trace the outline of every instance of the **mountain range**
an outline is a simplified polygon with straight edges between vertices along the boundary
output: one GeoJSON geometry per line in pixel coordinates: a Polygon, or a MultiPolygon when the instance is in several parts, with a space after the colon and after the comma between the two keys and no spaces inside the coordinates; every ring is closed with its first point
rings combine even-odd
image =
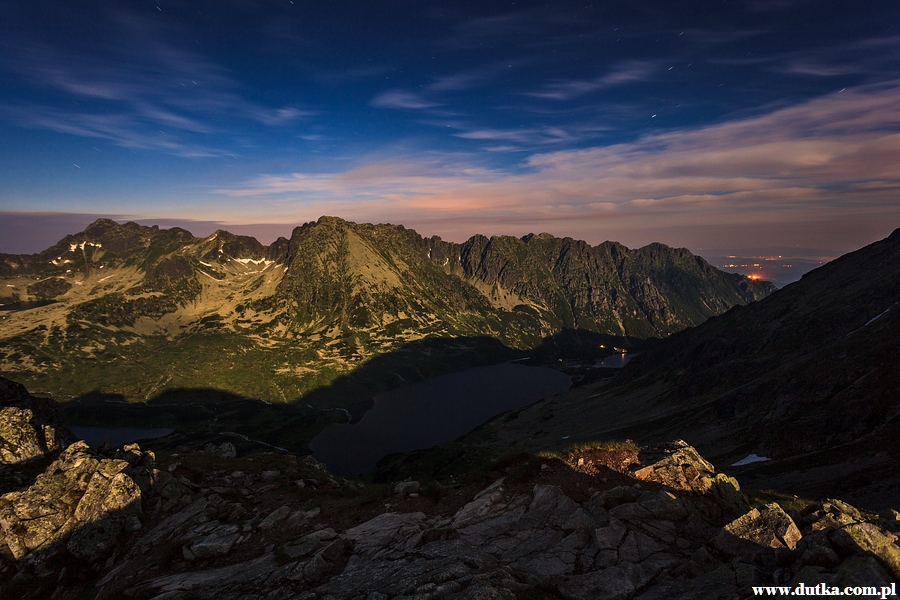
{"type": "Polygon", "coordinates": [[[146,402],[169,390],[204,387],[271,402],[294,401],[379,357],[401,352],[389,376],[369,383],[376,391],[436,372],[517,356],[514,351],[534,348],[563,331],[603,334],[626,340],[666,336],[772,292],[774,285],[719,271],[686,250],[654,244],[633,251],[612,241],[597,246],[544,233],[520,238],[475,236],[460,244],[424,237],[402,226],[357,224],[328,216],[296,228],[289,240],[281,237],[267,247],[253,238],[221,231],[200,239],[186,231],[101,220],[36,255],[0,255],[0,302],[4,309],[0,327],[0,369],[36,391],[63,399],[97,393],[146,402]]]}

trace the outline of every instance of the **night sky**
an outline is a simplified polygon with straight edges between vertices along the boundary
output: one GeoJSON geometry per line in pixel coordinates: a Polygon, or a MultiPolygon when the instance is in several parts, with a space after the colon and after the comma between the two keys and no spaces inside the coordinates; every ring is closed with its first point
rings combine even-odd
{"type": "Polygon", "coordinates": [[[656,241],[702,253],[785,252],[839,254],[883,237],[900,225],[900,6],[897,0],[836,1],[526,2],[335,1],[6,0],[0,8],[0,252],[36,252],[100,216],[185,227],[200,236],[221,227],[268,241],[326,213],[359,222],[393,222],[458,242],[476,233],[521,235],[544,231],[597,243],[611,238],[633,247],[656,241]]]}

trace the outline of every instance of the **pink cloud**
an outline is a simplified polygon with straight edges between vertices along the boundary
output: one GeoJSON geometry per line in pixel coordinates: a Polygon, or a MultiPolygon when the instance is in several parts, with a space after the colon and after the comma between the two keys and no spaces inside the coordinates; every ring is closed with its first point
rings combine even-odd
{"type": "MultiPolygon", "coordinates": [[[[833,223],[845,223],[848,240],[832,239],[829,243],[853,247],[861,236],[879,237],[900,224],[900,203],[896,194],[900,183],[900,85],[851,89],[796,106],[699,129],[649,135],[633,142],[604,147],[537,154],[527,159],[525,172],[510,173],[469,164],[443,164],[406,157],[375,161],[338,173],[267,175],[219,192],[228,196],[257,198],[278,205],[285,215],[310,219],[324,213],[362,221],[398,222],[457,240],[476,232],[522,234],[539,229],[599,242],[611,238],[635,245],[653,241],[646,236],[666,231],[689,231],[703,226],[731,231],[745,246],[760,236],[761,227],[785,233],[810,230],[834,235],[833,223]]],[[[826,241],[804,240],[804,244],[822,247],[826,241]]]]}

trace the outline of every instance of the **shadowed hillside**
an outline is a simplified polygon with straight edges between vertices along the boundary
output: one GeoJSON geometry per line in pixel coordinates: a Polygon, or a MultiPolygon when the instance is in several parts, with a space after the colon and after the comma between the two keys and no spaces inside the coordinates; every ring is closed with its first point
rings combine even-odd
{"type": "Polygon", "coordinates": [[[739,468],[751,484],[795,489],[820,494],[855,493],[854,498],[881,504],[900,491],[900,464],[896,440],[900,435],[900,377],[896,361],[900,350],[900,229],[886,239],[839,258],[756,303],[735,308],[695,328],[672,335],[633,359],[615,380],[589,385],[551,400],[540,402],[488,424],[479,435],[505,448],[509,445],[535,448],[559,446],[562,435],[573,441],[601,436],[631,437],[645,444],[681,436],[725,467],[750,454],[775,459],[739,468]]]}

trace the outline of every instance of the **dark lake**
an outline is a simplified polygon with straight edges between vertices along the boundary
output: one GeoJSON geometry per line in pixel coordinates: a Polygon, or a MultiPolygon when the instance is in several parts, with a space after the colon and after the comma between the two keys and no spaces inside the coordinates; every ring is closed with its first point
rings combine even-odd
{"type": "Polygon", "coordinates": [[[111,447],[115,447],[140,440],[153,439],[168,435],[175,430],[168,428],[133,428],[121,427],[117,428],[103,427],[84,427],[75,426],[67,428],[79,439],[83,440],[94,449],[100,446],[107,441],[111,447]]]}
{"type": "Polygon", "coordinates": [[[311,441],[310,446],[316,459],[326,464],[330,472],[341,475],[360,473],[374,467],[379,459],[387,454],[431,447],[449,442],[465,434],[497,414],[525,406],[568,389],[571,383],[569,375],[544,367],[531,367],[507,363],[469,369],[432,378],[383,393],[375,397],[375,406],[356,424],[336,424],[328,427],[311,441]]]}
{"type": "Polygon", "coordinates": [[[24,301],[16,302],[0,305],[0,311],[19,311],[31,309],[56,303],[56,300],[37,300],[35,301],[24,301]]]}
{"type": "Polygon", "coordinates": [[[596,366],[601,366],[611,368],[622,368],[629,362],[633,354],[625,353],[613,354],[598,362],[596,366]]]}

